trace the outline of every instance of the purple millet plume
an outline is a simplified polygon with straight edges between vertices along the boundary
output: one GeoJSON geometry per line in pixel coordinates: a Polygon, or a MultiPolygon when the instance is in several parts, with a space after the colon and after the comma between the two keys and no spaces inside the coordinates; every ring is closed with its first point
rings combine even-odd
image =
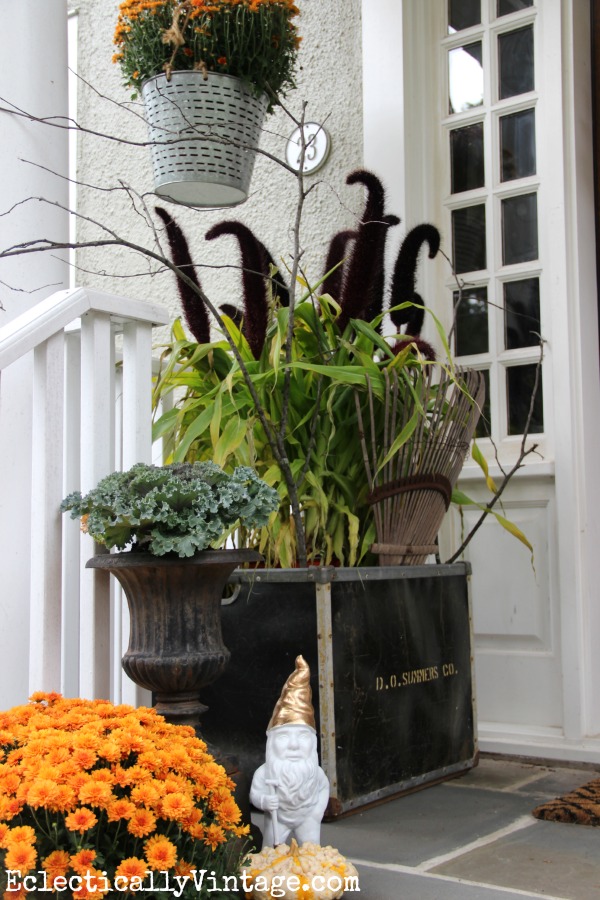
{"type": "Polygon", "coordinates": [[[395,345],[392,348],[392,352],[396,354],[409,344],[414,345],[420,354],[427,360],[432,362],[436,362],[436,354],[434,348],[426,341],[418,337],[407,336],[405,339],[397,341],[395,345]]]}
{"type": "Polygon", "coordinates": [[[358,230],[352,253],[345,267],[341,299],[342,311],[338,319],[340,329],[344,329],[350,318],[363,318],[367,315],[377,315],[383,308],[384,262],[385,241],[389,227],[399,223],[397,216],[385,214],[385,193],[382,183],[374,174],[364,170],[357,170],[347,177],[346,182],[351,185],[359,183],[365,186],[368,193],[364,212],[358,230]]]}
{"type": "MultiPolygon", "coordinates": [[[[383,312],[384,295],[385,285],[385,245],[386,235],[382,230],[382,238],[377,243],[375,248],[376,258],[374,262],[374,270],[371,294],[372,298],[365,315],[366,320],[370,322],[377,316],[383,312]]],[[[384,226],[389,227],[394,226],[400,223],[400,219],[396,216],[392,214],[386,214],[382,220],[384,226]]],[[[381,323],[376,330],[381,331],[381,323]]]]}
{"type": "Polygon", "coordinates": [[[239,308],[231,304],[222,304],[220,307],[220,312],[229,317],[235,324],[240,329],[243,319],[242,313],[239,308]]]}
{"type": "MultiPolygon", "coordinates": [[[[181,278],[177,277],[177,285],[182,305],[185,320],[189,329],[195,340],[199,343],[208,343],[210,339],[210,328],[207,310],[203,300],[181,278]]],[[[181,229],[166,210],[155,206],[155,211],[165,225],[173,263],[187,275],[201,291],[201,285],[191,259],[188,243],[181,229]]]]}
{"type": "MultiPolygon", "coordinates": [[[[259,358],[265,341],[268,319],[268,302],[267,281],[270,277],[269,268],[272,258],[265,246],[259,241],[248,227],[237,221],[224,221],[212,227],[205,235],[207,240],[213,240],[223,235],[232,235],[237,238],[240,248],[242,264],[242,276],[244,307],[243,332],[255,358],[259,358]]],[[[288,299],[287,288],[283,285],[288,299]]]]}
{"type": "MultiPolygon", "coordinates": [[[[391,288],[390,303],[391,308],[408,301],[423,305],[423,300],[415,291],[415,284],[418,259],[420,250],[424,242],[429,243],[429,258],[435,258],[440,246],[440,233],[435,226],[428,224],[420,224],[407,233],[401,246],[395,265],[391,288]]],[[[406,333],[414,337],[419,337],[424,319],[424,310],[411,307],[407,307],[390,313],[391,320],[398,329],[403,325],[407,326],[406,333]]]]}
{"type": "Polygon", "coordinates": [[[344,230],[334,235],[331,240],[326,260],[324,274],[328,274],[337,264],[338,266],[322,283],[321,288],[321,293],[327,293],[339,302],[341,295],[344,269],[346,261],[341,265],[338,264],[348,256],[348,246],[351,240],[357,237],[357,232],[350,230],[344,230]]]}

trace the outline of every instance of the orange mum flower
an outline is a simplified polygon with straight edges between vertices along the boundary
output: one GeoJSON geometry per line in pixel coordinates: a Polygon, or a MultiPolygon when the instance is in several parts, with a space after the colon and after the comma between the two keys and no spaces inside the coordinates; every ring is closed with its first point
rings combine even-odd
{"type": "Polygon", "coordinates": [[[135,812],[136,806],[130,801],[124,798],[113,801],[107,808],[107,813],[108,821],[117,821],[121,819],[128,819],[135,812]]]}
{"type": "Polygon", "coordinates": [[[194,806],[193,800],[189,796],[182,793],[173,793],[167,795],[162,801],[160,809],[163,817],[169,819],[180,821],[186,816],[190,814],[194,806]]]}
{"type": "Polygon", "coordinates": [[[17,826],[10,829],[5,837],[5,846],[9,849],[14,846],[22,843],[31,845],[35,843],[36,837],[34,829],[30,826],[17,826]]]}
{"type": "Polygon", "coordinates": [[[115,872],[115,878],[126,879],[127,886],[132,878],[139,878],[144,879],[148,870],[146,862],[136,857],[129,857],[120,863],[115,872]]]}
{"type": "Polygon", "coordinates": [[[113,776],[109,769],[105,768],[99,768],[89,773],[89,779],[93,782],[101,782],[112,786],[114,782],[113,776]]]}
{"type": "Polygon", "coordinates": [[[134,803],[150,807],[157,803],[161,796],[161,791],[156,785],[150,782],[148,782],[132,788],[130,795],[131,799],[134,803]]]}
{"type": "Polygon", "coordinates": [[[21,885],[15,890],[5,891],[3,894],[3,900],[23,900],[30,893],[21,885]]]}
{"type": "Polygon", "coordinates": [[[189,826],[186,826],[185,829],[190,836],[196,840],[203,840],[205,836],[205,827],[199,823],[196,823],[189,826]]]}
{"type": "Polygon", "coordinates": [[[76,793],[69,785],[58,785],[57,792],[49,808],[55,811],[65,812],[73,807],[76,803],[76,793]]]}
{"type": "Polygon", "coordinates": [[[202,811],[196,807],[194,807],[189,814],[184,817],[181,821],[181,825],[186,829],[188,829],[195,825],[201,820],[202,816],[202,811]]]}
{"type": "Polygon", "coordinates": [[[0,785],[4,793],[11,794],[16,792],[21,783],[21,778],[14,772],[8,772],[0,777],[0,785]]]}
{"type": "Polygon", "coordinates": [[[77,748],[73,751],[72,757],[75,763],[82,769],[91,769],[97,761],[97,754],[92,750],[85,747],[77,748]]]}
{"type": "Polygon", "coordinates": [[[94,806],[105,808],[115,799],[110,785],[101,781],[91,781],[82,787],[79,793],[79,801],[94,806]]]}
{"type": "Polygon", "coordinates": [[[83,849],[70,856],[70,864],[76,873],[82,874],[88,871],[96,859],[96,851],[92,849],[83,849]]]}
{"type": "Polygon", "coordinates": [[[176,865],[174,869],[174,874],[180,876],[190,876],[194,870],[194,865],[184,860],[180,860],[176,865]]]}
{"type": "Polygon", "coordinates": [[[0,820],[10,820],[16,816],[22,811],[23,805],[18,798],[12,797],[0,798],[0,820]]]}
{"type": "Polygon", "coordinates": [[[226,840],[224,829],[219,826],[212,824],[205,829],[204,842],[214,851],[218,845],[224,843],[226,840]]]}
{"type": "Polygon", "coordinates": [[[69,867],[70,857],[66,851],[60,850],[55,850],[48,855],[42,862],[42,867],[48,874],[51,884],[58,877],[65,876],[69,867]]]}
{"type": "Polygon", "coordinates": [[[146,836],[154,831],[156,826],[156,818],[151,811],[143,807],[136,810],[131,816],[127,826],[127,830],[136,837],[142,837],[146,836]]]}
{"type": "Polygon", "coordinates": [[[65,824],[70,831],[77,831],[81,833],[88,830],[97,824],[98,820],[95,814],[90,810],[85,807],[81,807],[65,818],[65,824]]]}
{"type": "Polygon", "coordinates": [[[18,870],[22,875],[34,868],[37,860],[37,853],[36,848],[27,843],[17,843],[8,850],[4,862],[5,869],[18,870]]]}
{"type": "Polygon", "coordinates": [[[49,806],[56,796],[58,790],[58,786],[55,782],[48,779],[40,779],[33,782],[26,795],[26,800],[29,805],[35,808],[49,806]]]}
{"type": "Polygon", "coordinates": [[[150,868],[159,871],[167,870],[171,868],[175,865],[177,858],[177,850],[174,844],[165,837],[158,835],[151,838],[146,842],[144,850],[146,859],[150,868]]]}

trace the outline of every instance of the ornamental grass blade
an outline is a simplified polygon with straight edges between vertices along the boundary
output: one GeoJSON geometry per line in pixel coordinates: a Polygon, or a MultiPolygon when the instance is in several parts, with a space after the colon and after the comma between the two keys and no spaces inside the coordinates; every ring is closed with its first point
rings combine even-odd
{"type": "Polygon", "coordinates": [[[415,430],[420,420],[419,412],[416,408],[408,421],[394,440],[388,452],[377,468],[376,474],[379,474],[386,465],[392,460],[399,450],[409,439],[415,430]]]}
{"type": "Polygon", "coordinates": [[[177,447],[173,457],[173,462],[181,462],[185,460],[188,452],[193,442],[204,433],[211,423],[213,416],[213,408],[210,406],[197,416],[193,421],[186,431],[177,447]]]}
{"type": "Polygon", "coordinates": [[[153,423],[152,430],[152,441],[154,442],[168,434],[172,435],[177,419],[180,414],[179,408],[174,407],[164,413],[153,423]]]}
{"type": "Polygon", "coordinates": [[[222,395],[219,391],[216,396],[214,401],[211,420],[210,423],[210,435],[213,448],[215,448],[217,444],[220,435],[221,427],[222,401],[222,395]]]}
{"type": "Polygon", "coordinates": [[[360,522],[357,516],[346,506],[341,504],[335,503],[334,508],[346,519],[348,532],[348,541],[349,555],[348,560],[344,560],[345,565],[350,566],[356,566],[358,552],[359,532],[360,522]]]}
{"type": "Polygon", "coordinates": [[[475,440],[473,441],[471,453],[472,458],[480,467],[484,475],[487,486],[491,493],[495,494],[498,490],[493,479],[489,474],[487,461],[481,452],[475,440]]]}
{"type": "Polygon", "coordinates": [[[298,361],[290,364],[292,368],[296,368],[324,375],[343,384],[365,386],[365,375],[356,372],[356,366],[333,366],[317,364],[303,363],[298,361]]]}
{"type": "Polygon", "coordinates": [[[368,323],[363,320],[355,319],[350,320],[353,329],[366,337],[371,342],[373,346],[379,348],[388,358],[393,359],[394,355],[390,347],[383,337],[368,323]]]}
{"type": "Polygon", "coordinates": [[[452,493],[452,502],[460,506],[474,506],[482,511],[494,516],[498,523],[509,533],[516,538],[528,548],[531,554],[531,561],[533,567],[534,551],[533,547],[523,532],[514,524],[493,509],[489,509],[487,506],[476,501],[471,498],[458,489],[454,489],[452,493]]]}
{"type": "Polygon", "coordinates": [[[244,440],[248,429],[252,429],[253,425],[246,420],[239,418],[230,418],[221,434],[215,447],[213,459],[216,464],[222,467],[224,466],[229,456],[233,454],[244,440]]]}

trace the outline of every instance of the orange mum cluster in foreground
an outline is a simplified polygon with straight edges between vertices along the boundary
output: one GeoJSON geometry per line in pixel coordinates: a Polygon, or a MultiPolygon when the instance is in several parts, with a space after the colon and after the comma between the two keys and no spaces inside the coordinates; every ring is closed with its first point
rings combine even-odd
{"type": "MultiPolygon", "coordinates": [[[[0,862],[6,883],[6,870],[18,870],[22,877],[33,870],[43,873],[49,887],[59,879],[86,874],[85,882],[71,894],[74,898],[105,897],[114,878],[142,878],[150,871],[186,874],[192,867],[216,869],[229,839],[247,833],[231,791],[233,785],[222,766],[217,764],[191,728],[170,725],[153,710],[80,699],[65,699],[57,694],[36,693],[27,704],[0,713],[0,862]]],[[[6,900],[14,900],[21,892],[5,891],[6,900]]]]}

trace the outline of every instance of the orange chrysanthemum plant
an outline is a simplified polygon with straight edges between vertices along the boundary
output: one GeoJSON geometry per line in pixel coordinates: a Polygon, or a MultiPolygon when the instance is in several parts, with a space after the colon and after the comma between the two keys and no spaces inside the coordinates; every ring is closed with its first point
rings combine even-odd
{"type": "Polygon", "coordinates": [[[265,93],[269,98],[271,109],[286,89],[294,86],[294,70],[300,39],[294,19],[300,13],[293,0],[125,0],[121,3],[114,39],[117,50],[112,60],[120,64],[126,84],[138,92],[146,79],[165,72],[169,76],[173,70],[194,70],[226,74],[238,77],[257,93],[265,93]]]}
{"type": "Polygon", "coordinates": [[[208,898],[216,888],[220,897],[231,897],[226,885],[240,869],[247,826],[240,825],[241,815],[232,795],[233,784],[222,766],[218,765],[190,727],[169,725],[155,710],[80,699],[64,699],[60,694],[36,693],[28,704],[0,713],[0,880],[5,900],[14,900],[34,891],[53,890],[77,899],[137,896],[171,896],[174,889],[185,898],[208,898]]]}

